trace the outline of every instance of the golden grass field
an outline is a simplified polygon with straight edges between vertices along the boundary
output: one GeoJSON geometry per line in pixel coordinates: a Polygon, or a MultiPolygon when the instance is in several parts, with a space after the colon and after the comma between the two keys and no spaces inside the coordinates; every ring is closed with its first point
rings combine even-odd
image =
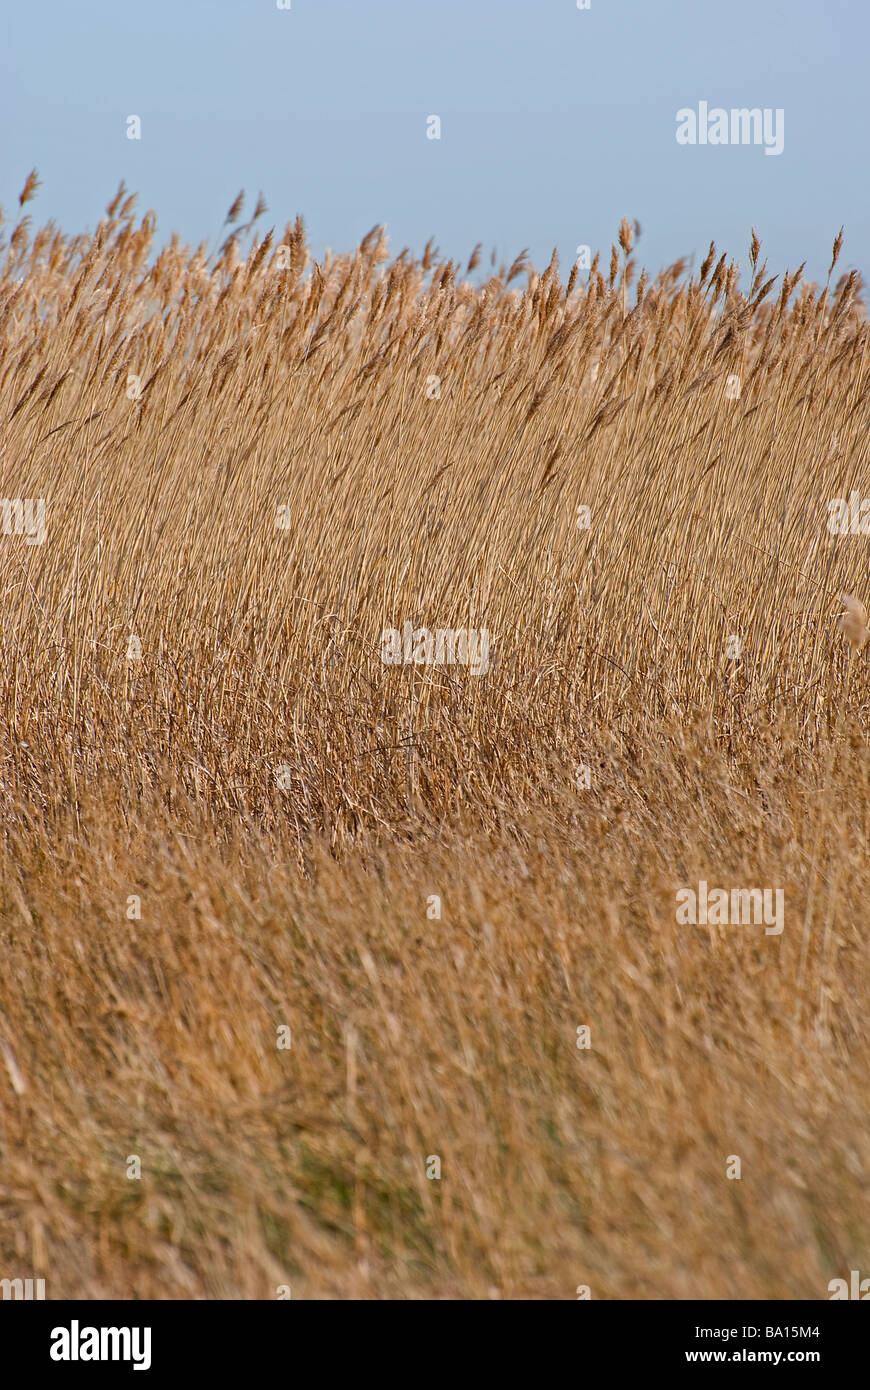
{"type": "Polygon", "coordinates": [[[631,226],[590,273],[488,268],[390,253],[378,228],[351,254],[311,261],[301,220],[261,237],[235,204],[222,248],[154,247],[154,214],[139,220],[122,189],[91,237],[6,222],[0,284],[0,499],[45,499],[45,541],[17,533],[14,505],[0,540],[0,1276],[45,1276],[47,1298],[246,1298],[471,1298],[712,1298],[827,1299],[830,1279],[870,1273],[870,912],[870,680],[865,649],[838,625],[840,591],[870,599],[867,536],[830,533],[828,501],[869,487],[868,325],[856,274],[815,285],[765,268],[754,233],[748,275],[712,248],[702,265],[639,275],[631,226]],[[712,886],[784,889],[783,934],[755,925],[678,925],[675,893],[704,879],[712,886]],[[405,624],[490,632],[490,669],[382,661],[382,631],[405,624]]]}

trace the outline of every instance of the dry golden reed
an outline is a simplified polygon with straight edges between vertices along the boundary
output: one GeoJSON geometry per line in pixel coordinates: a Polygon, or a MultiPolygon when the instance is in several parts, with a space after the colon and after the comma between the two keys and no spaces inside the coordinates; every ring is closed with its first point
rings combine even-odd
{"type": "Polygon", "coordinates": [[[826,1298],[828,1281],[870,1267],[868,666],[849,654],[866,639],[867,538],[829,533],[828,506],[868,475],[868,328],[856,274],[815,287],[795,271],[775,290],[752,232],[750,292],[712,244],[697,275],[683,262],[633,283],[635,227],[623,221],[607,274],[532,270],[524,254],[474,285],[434,247],[392,256],[378,227],[351,253],[312,262],[302,221],[258,234],[234,201],[221,248],[154,245],[155,223],[122,188],[92,235],[8,226],[0,276],[0,497],[9,503],[0,540],[0,1274],[46,1275],[48,1297],[271,1297],[286,1283],[297,1297],[571,1297],[585,1284],[596,1298],[826,1298]],[[675,891],[700,882],[783,888],[786,928],[676,924],[675,891]],[[414,627],[488,630],[489,669],[382,661],[382,632],[414,627]],[[46,503],[46,539],[22,533],[14,500],[46,503]]]}

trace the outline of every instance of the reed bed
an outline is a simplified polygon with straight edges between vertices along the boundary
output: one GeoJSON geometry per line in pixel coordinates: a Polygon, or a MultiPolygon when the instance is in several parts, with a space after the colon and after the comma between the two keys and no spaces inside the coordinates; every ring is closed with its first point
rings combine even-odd
{"type": "Polygon", "coordinates": [[[868,551],[860,495],[868,469],[867,322],[859,276],[837,273],[841,236],[824,286],[769,271],[753,231],[746,273],[712,246],[702,263],[637,274],[636,228],[624,220],[611,251],[585,272],[490,264],[391,253],[378,227],[351,253],[312,261],[302,219],[262,234],[263,199],[245,224],[240,194],[217,247],[155,246],[156,219],[121,188],[92,235],[33,228],[23,207],[38,195],[33,173],[0,246],[0,723],[0,1275],[45,1275],[48,1297],[195,1298],[501,1297],[828,1298],[828,1280],[870,1268],[868,1065],[868,551]],[[675,891],[700,881],[784,889],[785,929],[676,922],[675,891]],[[488,667],[384,661],[384,630],[487,631],[488,667]],[[22,531],[23,502],[45,501],[45,538],[22,531]]]}

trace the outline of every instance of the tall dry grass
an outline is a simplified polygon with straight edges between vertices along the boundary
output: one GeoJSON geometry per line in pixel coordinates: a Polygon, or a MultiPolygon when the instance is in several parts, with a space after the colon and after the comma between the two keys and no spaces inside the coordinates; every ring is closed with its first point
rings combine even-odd
{"type": "Polygon", "coordinates": [[[261,237],[236,204],[221,248],[153,247],[155,221],[120,190],[92,237],[8,226],[0,282],[0,499],[47,499],[47,540],[0,534],[0,802],[4,826],[0,919],[0,1275],[46,1275],[48,1297],[275,1297],[465,1296],[624,1297],[827,1297],[827,1281],[870,1264],[868,1061],[868,678],[865,651],[838,629],[839,594],[870,594],[866,538],[828,531],[828,500],[867,486],[867,321],[855,274],[817,286],[769,274],[753,232],[747,286],[724,255],[641,278],[627,221],[604,270],[562,281],[556,259],[539,275],[521,258],[477,286],[433,248],[392,258],[378,228],[351,254],[312,264],[301,220],[261,237]],[[784,887],[786,929],[676,925],[675,889],[703,879],[717,885],[784,887]],[[405,623],[490,630],[491,669],[383,664],[381,630],[405,623]]]}

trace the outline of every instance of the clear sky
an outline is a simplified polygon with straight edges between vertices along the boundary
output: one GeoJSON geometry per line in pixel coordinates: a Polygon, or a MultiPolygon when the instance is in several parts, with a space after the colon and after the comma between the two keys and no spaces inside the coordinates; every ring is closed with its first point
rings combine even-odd
{"type": "Polygon", "coordinates": [[[420,250],[432,235],[443,254],[464,261],[478,241],[507,261],[528,246],[536,264],[545,266],[555,245],[566,271],[582,243],[607,253],[623,214],[643,225],[637,258],[653,271],[685,254],[703,258],[710,240],[744,262],[752,224],[775,274],[807,260],[807,276],[824,280],[835,233],[845,223],[845,244],[838,271],[855,267],[870,280],[870,178],[868,174],[869,0],[591,0],[588,11],[569,0],[297,0],[288,11],[264,0],[7,0],[0,24],[0,202],[11,219],[28,170],[36,164],[44,185],[28,208],[36,224],[53,217],[69,232],[93,228],[122,178],[158,216],[158,235],[177,230],[188,243],[215,237],[239,188],[247,189],[249,214],[261,189],[270,210],[258,225],[264,231],[304,214],[314,254],[351,249],[373,224],[386,222],[392,250],[420,250]],[[761,145],[678,145],[676,112],[714,106],[783,109],[784,152],[768,156],[761,145]],[[441,117],[441,140],[426,139],[428,116],[441,117]],[[127,139],[129,115],[141,118],[142,140],[127,139]]]}

